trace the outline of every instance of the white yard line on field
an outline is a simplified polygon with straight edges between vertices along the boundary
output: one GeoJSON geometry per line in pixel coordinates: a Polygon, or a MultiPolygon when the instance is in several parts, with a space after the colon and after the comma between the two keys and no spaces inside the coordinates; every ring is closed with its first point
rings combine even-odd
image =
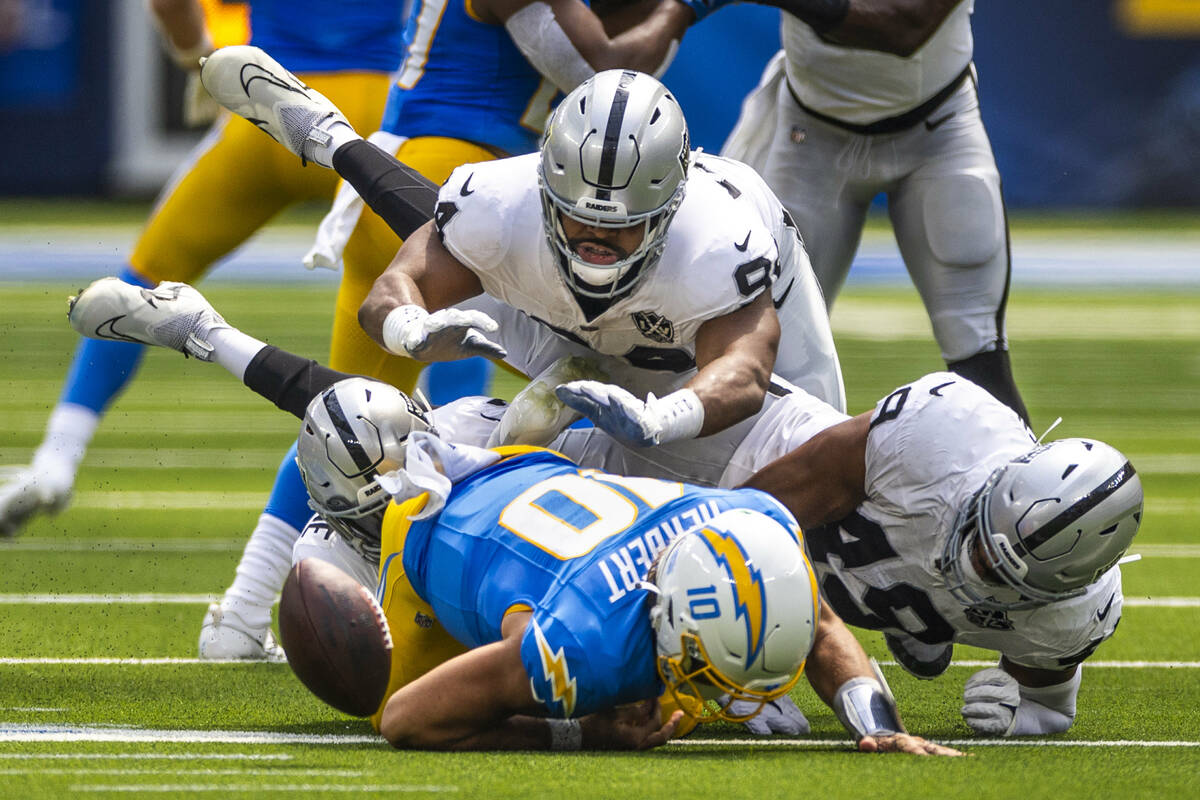
{"type": "MultiPolygon", "coordinates": [[[[970,738],[966,739],[938,740],[942,744],[958,747],[1085,747],[1101,748],[1106,747],[1187,748],[1200,747],[1200,741],[1170,740],[1096,740],[996,739],[970,738]]],[[[719,739],[680,739],[669,742],[667,746],[682,747],[739,745],[806,749],[827,748],[853,748],[853,744],[847,739],[789,739],[764,737],[760,738],[719,739]]]]}
{"type": "Polygon", "coordinates": [[[70,792],[113,793],[148,793],[177,795],[186,793],[213,792],[225,793],[244,792],[259,795],[265,792],[281,793],[290,792],[305,794],[320,792],[356,793],[365,792],[433,793],[458,792],[458,786],[391,784],[182,784],[152,784],[106,785],[77,784],[69,787],[70,792]]]}

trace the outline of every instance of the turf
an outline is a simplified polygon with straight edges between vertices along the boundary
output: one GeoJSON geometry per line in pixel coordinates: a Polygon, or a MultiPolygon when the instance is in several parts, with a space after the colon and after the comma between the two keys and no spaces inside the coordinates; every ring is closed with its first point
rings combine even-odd
{"type": "MultiPolygon", "coordinates": [[[[0,602],[0,788],[6,796],[38,798],[121,792],[177,797],[440,794],[502,798],[694,796],[764,798],[804,795],[826,798],[915,797],[1032,798],[1193,796],[1200,734],[1200,659],[1196,524],[1200,485],[1200,294],[1185,292],[1098,292],[1019,290],[1009,300],[1014,367],[1037,429],[1064,418],[1052,436],[1091,435],[1108,440],[1130,456],[1146,482],[1147,514],[1135,548],[1146,557],[1124,569],[1126,598],[1149,603],[1127,607],[1118,634],[1099,649],[1085,672],[1077,723],[1068,734],[1018,744],[975,741],[958,715],[962,681],[978,666],[956,663],[941,680],[920,683],[889,664],[878,635],[864,633],[861,641],[882,660],[911,730],[960,745],[971,757],[952,761],[853,754],[837,722],[806,686],[795,692],[813,725],[812,737],[771,744],[749,740],[733,726],[709,726],[687,741],[645,754],[398,754],[372,737],[368,726],[323,706],[300,687],[286,666],[190,663],[206,598],[223,591],[296,424],[211,367],[162,351],[150,352],[139,379],[106,419],[85,462],[71,509],[33,524],[20,539],[0,547],[5,576],[0,602]],[[1191,604],[1162,607],[1162,598],[1190,598],[1191,604]],[[99,594],[121,595],[120,602],[97,602],[99,594]]],[[[0,283],[0,464],[23,463],[39,440],[76,338],[65,323],[65,296],[73,285],[0,283]]],[[[853,411],[861,410],[902,382],[942,365],[912,289],[855,290],[841,298],[833,319],[853,411]]],[[[331,301],[327,287],[212,284],[207,293],[230,321],[279,346],[320,358],[327,347],[331,301]]],[[[992,653],[959,647],[955,661],[991,661],[992,653]]],[[[511,397],[518,384],[502,374],[495,391],[511,397]]]]}

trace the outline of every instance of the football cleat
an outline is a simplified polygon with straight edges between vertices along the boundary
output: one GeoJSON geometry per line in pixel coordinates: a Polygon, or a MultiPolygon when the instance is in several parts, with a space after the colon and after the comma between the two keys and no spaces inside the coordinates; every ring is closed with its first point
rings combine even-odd
{"type": "Polygon", "coordinates": [[[330,141],[329,126],[340,123],[352,127],[338,109],[325,97],[309,87],[258,47],[241,45],[221,48],[202,61],[201,80],[211,96],[221,105],[255,125],[301,158],[302,164],[311,161],[330,168],[332,154],[323,150],[330,141]]]}
{"type": "Polygon", "coordinates": [[[246,624],[236,612],[217,603],[211,603],[203,620],[198,642],[199,658],[203,660],[247,660],[286,663],[286,657],[269,627],[257,630],[246,624]]]}
{"type": "Polygon", "coordinates": [[[0,538],[14,537],[34,516],[44,513],[57,513],[63,510],[70,501],[72,490],[72,476],[68,475],[65,479],[27,467],[11,471],[7,479],[0,487],[0,538]]]}
{"type": "Polygon", "coordinates": [[[953,653],[953,644],[928,645],[910,636],[884,633],[886,644],[898,663],[909,673],[922,680],[931,680],[943,674],[950,665],[953,653]]]}
{"type": "Polygon", "coordinates": [[[212,361],[213,349],[207,338],[213,330],[230,327],[199,292],[187,284],[175,282],[163,282],[151,290],[126,283],[115,277],[107,277],[94,282],[69,301],[69,321],[77,332],[90,338],[155,345],[175,350],[204,361],[212,361]]]}

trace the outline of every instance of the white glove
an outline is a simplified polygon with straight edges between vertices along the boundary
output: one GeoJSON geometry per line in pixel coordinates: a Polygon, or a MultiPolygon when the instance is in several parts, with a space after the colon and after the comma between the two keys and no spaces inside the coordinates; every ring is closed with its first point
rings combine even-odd
{"type": "Polygon", "coordinates": [[[967,680],[964,687],[964,704],[960,711],[967,724],[978,733],[989,736],[1010,736],[1015,726],[1017,709],[1021,702],[1019,685],[1016,679],[1000,668],[993,667],[978,671],[967,680]]]}
{"type": "Polygon", "coordinates": [[[389,312],[383,324],[383,341],[388,350],[396,354],[427,362],[451,361],[476,356],[491,358],[503,358],[507,351],[498,344],[489,340],[484,334],[498,331],[498,323],[484,312],[449,308],[430,313],[415,305],[402,305],[389,312]]]}
{"type": "MultiPolygon", "coordinates": [[[[765,736],[775,734],[800,735],[810,733],[810,724],[788,694],[764,704],[761,711],[743,724],[750,733],[765,736]]],[[[750,712],[756,704],[746,701],[736,700],[729,704],[728,709],[733,715],[742,715],[750,712]]]]}
{"type": "Polygon", "coordinates": [[[651,393],[644,402],[620,386],[583,379],[560,385],[555,390],[557,396],[562,402],[591,419],[595,425],[625,444],[644,447],[696,436],[703,425],[704,408],[694,391],[685,388],[659,399],[651,393]]]}

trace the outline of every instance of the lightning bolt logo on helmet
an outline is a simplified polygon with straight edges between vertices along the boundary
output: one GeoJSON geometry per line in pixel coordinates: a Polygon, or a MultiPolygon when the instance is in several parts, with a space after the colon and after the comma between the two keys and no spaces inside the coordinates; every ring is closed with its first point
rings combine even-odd
{"type": "Polygon", "coordinates": [[[763,652],[765,633],[765,616],[766,596],[761,571],[747,563],[746,555],[739,544],[730,534],[718,532],[710,528],[704,528],[700,534],[732,582],[736,618],[744,620],[746,632],[745,665],[748,669],[763,652]]]}

